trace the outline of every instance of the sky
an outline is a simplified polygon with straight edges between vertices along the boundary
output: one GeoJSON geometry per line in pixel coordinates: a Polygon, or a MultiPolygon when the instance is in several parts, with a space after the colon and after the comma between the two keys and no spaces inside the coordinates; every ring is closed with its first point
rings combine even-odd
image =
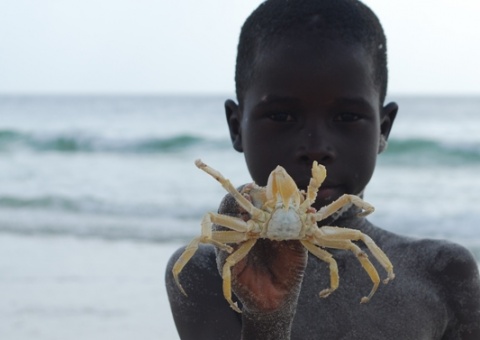
{"type": "MultiPolygon", "coordinates": [[[[241,25],[254,8],[261,4],[259,0],[0,0],[0,93],[41,94],[222,94],[234,92],[234,71],[236,48],[241,25]]],[[[366,4],[379,16],[387,36],[389,55],[389,93],[394,94],[419,94],[480,95],[480,0],[364,0],[366,4]]]]}

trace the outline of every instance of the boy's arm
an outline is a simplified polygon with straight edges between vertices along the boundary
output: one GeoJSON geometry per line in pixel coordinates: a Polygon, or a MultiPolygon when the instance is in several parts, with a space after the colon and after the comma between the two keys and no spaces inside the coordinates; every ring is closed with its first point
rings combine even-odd
{"type": "Polygon", "coordinates": [[[450,243],[445,243],[437,254],[435,261],[432,267],[435,275],[443,285],[446,301],[452,312],[451,319],[442,340],[476,340],[480,339],[480,280],[479,276],[478,265],[473,256],[469,251],[461,246],[450,243]]]}
{"type": "Polygon", "coordinates": [[[240,315],[233,311],[224,299],[221,286],[222,282],[217,269],[215,252],[213,247],[201,245],[195,255],[180,274],[180,281],[188,296],[184,295],[178,288],[173,278],[172,271],[173,266],[185,248],[179,249],[169,260],[166,271],[166,287],[174,320],[181,340],[204,340],[219,339],[232,340],[240,338],[241,326],[240,315]]]}

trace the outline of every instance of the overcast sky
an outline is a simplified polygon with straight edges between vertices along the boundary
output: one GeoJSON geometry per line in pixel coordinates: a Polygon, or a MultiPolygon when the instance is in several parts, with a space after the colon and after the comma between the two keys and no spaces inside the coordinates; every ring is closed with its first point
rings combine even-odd
{"type": "MultiPolygon", "coordinates": [[[[237,41],[240,28],[246,17],[262,1],[256,0],[0,0],[0,93],[234,93],[233,77],[237,41]]],[[[390,93],[398,94],[480,94],[480,0],[369,0],[364,2],[374,10],[382,22],[388,38],[390,74],[390,93]]]]}

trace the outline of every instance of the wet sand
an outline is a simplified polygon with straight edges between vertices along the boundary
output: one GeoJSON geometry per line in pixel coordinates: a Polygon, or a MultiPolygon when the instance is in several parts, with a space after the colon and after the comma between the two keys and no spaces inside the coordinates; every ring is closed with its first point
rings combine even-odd
{"type": "Polygon", "coordinates": [[[67,339],[71,340],[100,339],[178,339],[170,311],[164,283],[164,274],[166,263],[171,253],[179,246],[175,244],[147,243],[138,243],[67,237],[6,235],[0,236],[0,313],[2,321],[0,325],[0,338],[13,340],[34,339],[67,339]]]}

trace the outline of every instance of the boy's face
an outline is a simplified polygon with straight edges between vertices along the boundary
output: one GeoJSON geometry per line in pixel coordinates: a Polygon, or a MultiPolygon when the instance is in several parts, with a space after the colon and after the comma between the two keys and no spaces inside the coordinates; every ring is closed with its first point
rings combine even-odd
{"type": "Polygon", "coordinates": [[[227,117],[234,147],[237,151],[244,152],[248,168],[253,179],[257,184],[265,186],[270,172],[278,165],[283,166],[296,182],[300,189],[306,189],[310,179],[312,163],[316,160],[327,168],[327,177],[318,194],[317,205],[321,206],[334,200],[344,193],[361,194],[373,174],[379,147],[381,133],[387,138],[397,110],[396,103],[381,109],[378,87],[373,82],[373,69],[370,56],[361,47],[330,42],[324,42],[314,47],[307,41],[294,41],[290,40],[260,54],[256,64],[254,79],[245,94],[242,107],[238,107],[233,101],[226,101],[227,117]]]}

